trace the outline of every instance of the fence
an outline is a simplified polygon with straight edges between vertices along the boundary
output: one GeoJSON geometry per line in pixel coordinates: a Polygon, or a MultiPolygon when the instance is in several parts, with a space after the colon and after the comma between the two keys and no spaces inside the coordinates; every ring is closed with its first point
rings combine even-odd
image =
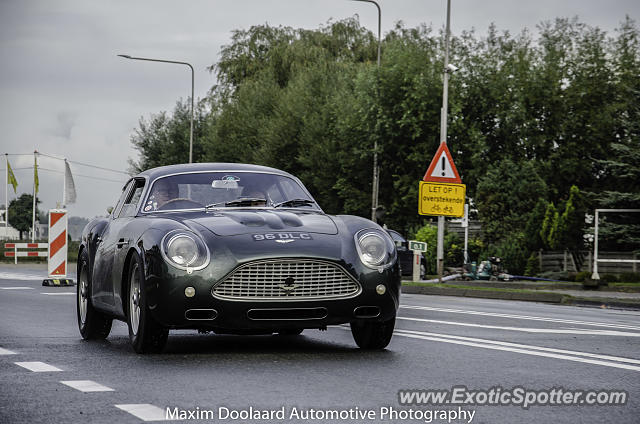
{"type": "MultiPolygon", "coordinates": [[[[563,251],[545,251],[539,250],[538,257],[541,272],[550,271],[578,272],[585,271],[591,272],[593,269],[593,251],[587,251],[571,252],[567,250],[563,251]]],[[[624,263],[600,262],[598,268],[600,273],[615,274],[619,274],[625,272],[637,272],[640,268],[637,263],[624,263]]],[[[638,253],[634,252],[598,252],[598,259],[638,259],[638,253]]]]}
{"type": "Polygon", "coordinates": [[[5,243],[4,248],[5,248],[4,257],[11,257],[15,258],[15,264],[19,263],[18,262],[18,257],[47,257],[49,244],[47,243],[5,243]],[[35,250],[23,250],[25,249],[37,249],[35,250]],[[44,251],[38,249],[48,249],[44,251]],[[9,250],[13,248],[13,251],[9,250]]]}

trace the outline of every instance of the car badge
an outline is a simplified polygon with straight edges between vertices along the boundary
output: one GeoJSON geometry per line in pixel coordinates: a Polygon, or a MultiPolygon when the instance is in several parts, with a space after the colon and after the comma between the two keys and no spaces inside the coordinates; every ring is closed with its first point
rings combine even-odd
{"type": "Polygon", "coordinates": [[[278,286],[288,294],[292,293],[295,289],[299,287],[299,285],[295,284],[295,279],[292,277],[288,277],[287,279],[286,277],[284,284],[278,286]]]}
{"type": "Polygon", "coordinates": [[[294,239],[278,239],[274,241],[277,241],[275,242],[282,243],[289,243],[294,241],[294,239]]]}

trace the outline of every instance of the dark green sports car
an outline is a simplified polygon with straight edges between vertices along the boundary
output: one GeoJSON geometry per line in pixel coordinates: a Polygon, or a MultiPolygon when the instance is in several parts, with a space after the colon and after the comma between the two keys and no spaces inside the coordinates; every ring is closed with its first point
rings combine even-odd
{"type": "Polygon", "coordinates": [[[395,245],[388,233],[372,221],[356,216],[325,214],[300,181],[290,174],[273,168],[242,164],[212,163],[167,166],[148,170],[128,180],[109,218],[96,218],[84,228],[78,256],[77,316],[80,332],[85,339],[107,338],[114,318],[128,322],[130,340],[136,353],[157,352],[163,349],[170,329],[194,329],[222,334],[299,334],[305,329],[325,329],[329,325],[349,323],[356,343],[364,349],[381,349],[387,346],[392,336],[399,300],[400,272],[395,245]]]}

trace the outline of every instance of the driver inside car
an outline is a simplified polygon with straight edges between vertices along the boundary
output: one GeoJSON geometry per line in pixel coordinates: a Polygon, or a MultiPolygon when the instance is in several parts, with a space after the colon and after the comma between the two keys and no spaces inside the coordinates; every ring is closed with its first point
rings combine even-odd
{"type": "Polygon", "coordinates": [[[175,182],[171,182],[168,178],[162,178],[155,182],[152,192],[148,199],[147,204],[144,208],[144,211],[158,210],[170,201],[179,197],[179,191],[178,186],[175,182]]]}

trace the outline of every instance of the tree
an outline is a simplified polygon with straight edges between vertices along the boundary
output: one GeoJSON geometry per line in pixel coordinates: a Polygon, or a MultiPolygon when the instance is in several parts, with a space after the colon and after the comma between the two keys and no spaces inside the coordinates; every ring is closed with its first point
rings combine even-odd
{"type": "MultiPolygon", "coordinates": [[[[422,226],[425,219],[416,214],[418,183],[439,143],[439,121],[442,89],[443,35],[423,24],[411,29],[399,24],[383,38],[381,67],[376,66],[376,37],[355,19],[345,19],[312,30],[262,25],[236,31],[211,70],[217,73],[217,83],[198,105],[193,159],[200,161],[255,163],[284,169],[300,177],[326,212],[370,216],[373,146],[377,143],[380,168],[379,202],[387,211],[384,223],[405,233],[422,226]]],[[[534,39],[526,30],[516,35],[491,27],[485,36],[467,30],[451,40],[451,60],[461,67],[450,79],[449,146],[470,198],[476,202],[483,225],[485,249],[500,249],[517,261],[550,242],[558,249],[577,240],[574,236],[564,237],[579,227],[580,209],[572,199],[572,186],[579,187],[584,207],[640,207],[640,39],[636,23],[628,17],[621,25],[615,38],[574,19],[559,19],[539,25],[540,36],[534,39]],[[543,216],[550,201],[557,207],[558,218],[543,216]]],[[[141,121],[132,142],[141,155],[131,166],[136,170],[185,161],[188,141],[188,106],[180,100],[172,113],[161,112],[141,121]]],[[[633,246],[640,237],[640,229],[631,216],[610,216],[603,228],[603,246],[633,246]]]]}
{"type": "Polygon", "coordinates": [[[550,249],[552,244],[551,239],[551,234],[554,233],[553,228],[555,223],[557,227],[557,219],[558,213],[556,207],[551,201],[547,206],[544,216],[540,230],[540,238],[542,242],[544,247],[550,249]]]}
{"type": "Polygon", "coordinates": [[[480,179],[478,183],[475,201],[483,226],[483,232],[488,242],[495,242],[512,237],[516,233],[523,233],[530,216],[539,200],[547,197],[547,186],[537,173],[534,166],[529,162],[517,164],[509,158],[492,164],[485,176],[480,179]]]}
{"type": "Polygon", "coordinates": [[[575,252],[582,249],[584,240],[585,215],[587,211],[586,205],[584,197],[577,186],[573,185],[570,190],[570,195],[565,205],[564,211],[559,218],[558,229],[558,236],[561,246],[575,252]]]}
{"type": "MultiPolygon", "coordinates": [[[[19,197],[10,201],[9,206],[9,224],[20,232],[20,239],[23,240],[23,232],[30,230],[32,225],[33,199],[33,195],[24,193],[19,197]]],[[[36,215],[38,216],[40,212],[37,208],[37,206],[40,202],[38,198],[36,198],[36,215]]]]}

